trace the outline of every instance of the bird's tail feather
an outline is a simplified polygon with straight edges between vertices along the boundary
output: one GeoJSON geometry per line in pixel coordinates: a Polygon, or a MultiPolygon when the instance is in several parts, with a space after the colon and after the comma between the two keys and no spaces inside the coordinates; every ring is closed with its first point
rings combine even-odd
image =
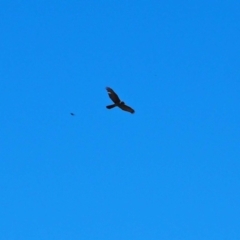
{"type": "Polygon", "coordinates": [[[117,106],[115,105],[117,104],[114,104],[106,106],[107,109],[111,109],[117,106]]]}

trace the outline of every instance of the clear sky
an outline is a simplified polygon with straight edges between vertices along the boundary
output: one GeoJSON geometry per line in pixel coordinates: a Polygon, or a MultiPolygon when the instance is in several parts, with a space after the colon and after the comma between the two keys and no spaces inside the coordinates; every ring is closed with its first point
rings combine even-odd
{"type": "Polygon", "coordinates": [[[48,239],[67,240],[123,240],[127,239],[146,240],[240,240],[240,75],[240,1],[222,0],[169,1],[153,0],[104,0],[71,1],[1,0],[0,5],[0,113],[0,240],[44,240],[48,239]],[[105,106],[111,103],[106,91],[107,86],[113,88],[125,102],[134,108],[136,113],[132,114],[116,109],[108,110],[105,106]],[[69,112],[74,112],[77,116],[71,116],[69,112]]]}

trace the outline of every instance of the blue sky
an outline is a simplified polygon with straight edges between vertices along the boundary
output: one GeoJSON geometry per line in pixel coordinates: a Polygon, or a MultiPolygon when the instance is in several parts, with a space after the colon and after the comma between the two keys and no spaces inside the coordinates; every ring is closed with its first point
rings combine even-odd
{"type": "Polygon", "coordinates": [[[172,0],[104,1],[26,1],[1,0],[0,5],[0,48],[1,52],[0,89],[1,130],[0,143],[0,240],[28,240],[53,239],[64,240],[87,239],[120,240],[124,239],[177,240],[240,239],[240,127],[239,95],[240,89],[240,1],[215,1],[211,0],[181,1],[172,0]],[[130,114],[119,109],[107,110],[105,106],[111,103],[105,90],[106,86],[112,87],[124,101],[135,109],[136,114],[130,114]],[[69,112],[73,112],[77,115],[73,118],[69,112]]]}

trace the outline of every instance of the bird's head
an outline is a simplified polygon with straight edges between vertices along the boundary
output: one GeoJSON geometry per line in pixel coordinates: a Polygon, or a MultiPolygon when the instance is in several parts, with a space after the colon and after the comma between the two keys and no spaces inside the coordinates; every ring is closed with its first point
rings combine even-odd
{"type": "Polygon", "coordinates": [[[121,101],[123,102],[119,103],[125,105],[125,102],[121,101]]]}

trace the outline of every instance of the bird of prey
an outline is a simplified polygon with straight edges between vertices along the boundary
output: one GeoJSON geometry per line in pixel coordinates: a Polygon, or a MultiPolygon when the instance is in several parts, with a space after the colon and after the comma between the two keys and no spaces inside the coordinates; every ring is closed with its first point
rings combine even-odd
{"type": "Polygon", "coordinates": [[[123,110],[129,112],[133,114],[136,111],[130,107],[126,105],[125,104],[123,101],[121,101],[117,94],[113,91],[114,90],[108,87],[106,87],[106,89],[110,98],[114,103],[114,104],[106,106],[107,109],[111,109],[115,107],[118,107],[123,110]]]}

